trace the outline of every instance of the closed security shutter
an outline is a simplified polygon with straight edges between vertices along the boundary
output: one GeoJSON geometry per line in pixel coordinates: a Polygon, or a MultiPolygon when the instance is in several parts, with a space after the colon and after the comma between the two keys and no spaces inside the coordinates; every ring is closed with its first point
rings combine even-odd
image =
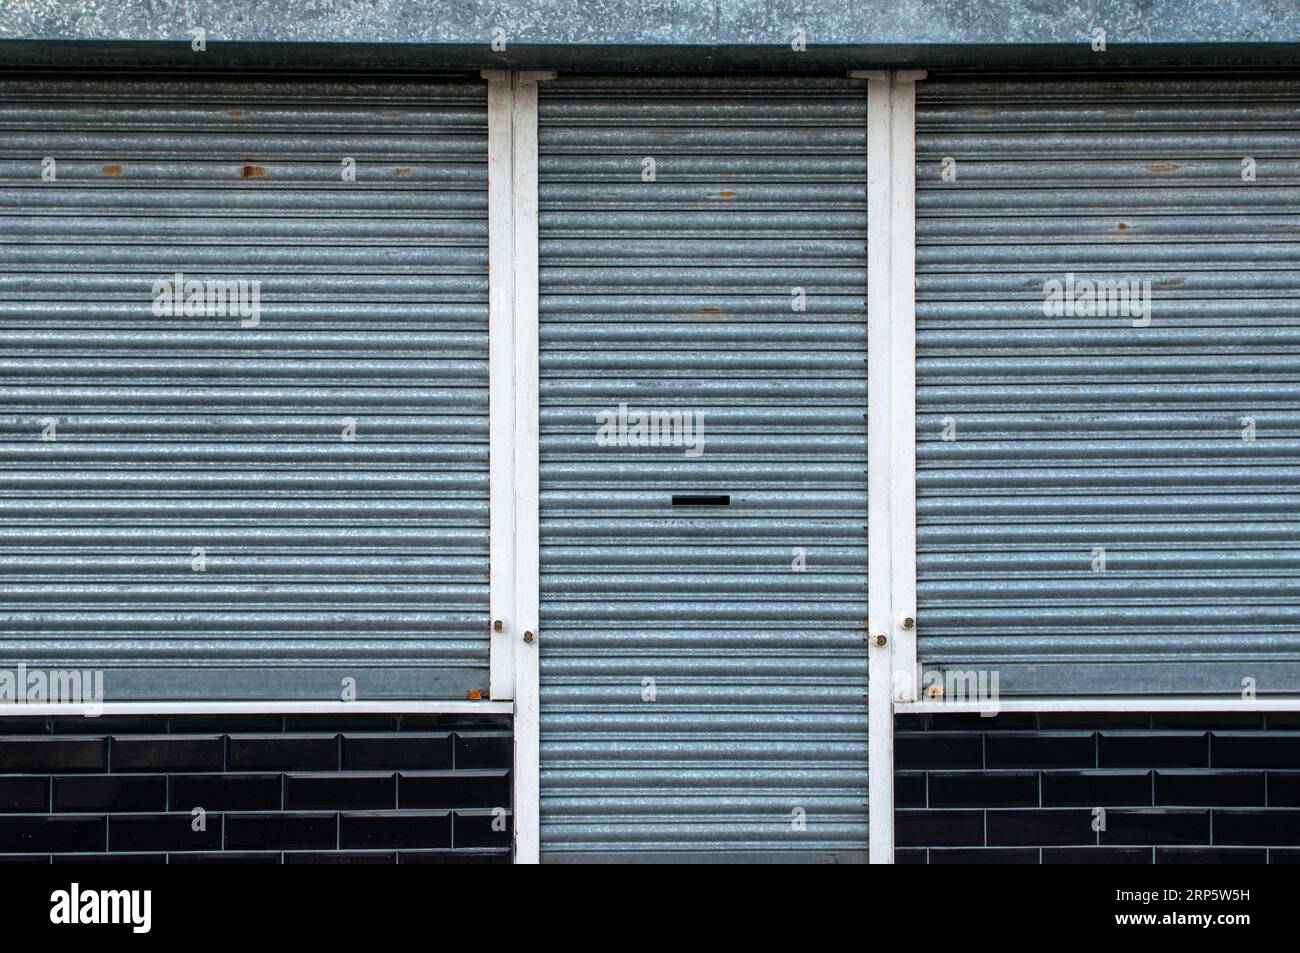
{"type": "Polygon", "coordinates": [[[866,848],[866,661],[865,89],[847,78],[596,78],[563,76],[540,87],[541,377],[541,835],[544,858],[690,856],[719,858],[779,851],[785,859],[860,859],[866,848]]]}
{"type": "Polygon", "coordinates": [[[0,337],[0,428],[0,667],[104,669],[105,699],[340,699],[343,679],[354,678],[357,699],[457,697],[487,685],[486,111],[484,85],[452,77],[413,81],[119,78],[8,78],[0,82],[0,337]]]}
{"type": "Polygon", "coordinates": [[[1250,76],[1120,76],[984,79],[935,75],[918,86],[918,495],[919,653],[929,670],[998,670],[1001,693],[1300,691],[1300,80],[1250,76]]]}

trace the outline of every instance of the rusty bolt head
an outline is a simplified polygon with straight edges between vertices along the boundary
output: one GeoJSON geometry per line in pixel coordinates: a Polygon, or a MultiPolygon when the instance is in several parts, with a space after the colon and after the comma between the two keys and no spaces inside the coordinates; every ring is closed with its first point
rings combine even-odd
{"type": "Polygon", "coordinates": [[[493,625],[493,630],[498,632],[503,630],[503,624],[502,620],[494,620],[493,625]]]}
{"type": "Polygon", "coordinates": [[[534,634],[530,631],[525,631],[523,635],[523,641],[526,643],[532,643],[534,640],[534,634]]]}
{"type": "Polygon", "coordinates": [[[884,646],[887,642],[887,637],[883,634],[878,633],[871,637],[869,641],[874,645],[879,647],[884,646]]]}
{"type": "Polygon", "coordinates": [[[915,627],[915,619],[909,616],[903,618],[901,624],[903,629],[909,630],[915,627]]]}

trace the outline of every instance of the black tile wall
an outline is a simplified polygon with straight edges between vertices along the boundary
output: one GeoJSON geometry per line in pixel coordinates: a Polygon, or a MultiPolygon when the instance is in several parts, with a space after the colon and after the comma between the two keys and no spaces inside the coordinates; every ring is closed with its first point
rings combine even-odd
{"type": "Polygon", "coordinates": [[[1292,847],[1300,846],[1300,810],[1291,809],[1267,808],[1263,809],[1227,809],[1215,812],[1215,843],[1224,845],[1257,846],[1264,844],[1292,847]]]}
{"type": "Polygon", "coordinates": [[[238,850],[255,850],[272,843],[286,850],[327,850],[339,847],[339,822],[336,814],[327,812],[309,813],[283,811],[267,814],[231,814],[226,818],[224,843],[226,847],[238,850]]]}
{"type": "Polygon", "coordinates": [[[457,733],[455,737],[454,752],[454,763],[457,768],[475,768],[498,766],[504,758],[508,758],[513,745],[512,736],[509,731],[492,732],[488,731],[470,733],[457,733]]]}
{"type": "Polygon", "coordinates": [[[1014,810],[990,812],[986,820],[987,842],[989,846],[1017,845],[1081,846],[1097,843],[1091,828],[1093,816],[1088,810],[1070,809],[1051,810],[1014,810]]]}
{"type": "Polygon", "coordinates": [[[1276,768],[1283,769],[1300,767],[1300,729],[1286,732],[1277,731],[1268,733],[1222,732],[1213,734],[1211,740],[1211,755],[1214,765],[1221,768],[1238,767],[1276,768]]]}
{"type": "Polygon", "coordinates": [[[966,811],[924,810],[919,811],[897,810],[895,824],[895,846],[979,846],[984,844],[984,818],[981,811],[966,811]]]}
{"type": "Polygon", "coordinates": [[[1001,849],[937,848],[929,851],[929,864],[976,864],[980,863],[1003,864],[1024,864],[1037,862],[1037,851],[1022,849],[1001,849]]]}
{"type": "Polygon", "coordinates": [[[110,738],[110,770],[115,772],[150,771],[221,771],[225,762],[225,744],[222,736],[202,737],[190,736],[144,735],[135,737],[119,735],[110,738]]]}
{"type": "Polygon", "coordinates": [[[1151,864],[1154,856],[1152,848],[1109,848],[1103,847],[1057,848],[1046,847],[1041,850],[1041,863],[1069,865],[1086,864],[1151,864]]]}
{"type": "Polygon", "coordinates": [[[1209,766],[1209,733],[1191,731],[1186,733],[1165,731],[1146,733],[1103,731],[1097,737],[1098,768],[1140,768],[1169,767],[1204,768],[1209,766]]]}
{"type": "Polygon", "coordinates": [[[1207,809],[1151,808],[1147,809],[1107,809],[1104,819],[1106,823],[1099,832],[1102,844],[1121,846],[1146,845],[1211,845],[1211,811],[1207,809]]]}
{"type": "Polygon", "coordinates": [[[0,852],[26,853],[37,852],[94,851],[107,849],[107,818],[103,816],[45,816],[35,819],[27,815],[7,815],[0,818],[0,852]]]}
{"type": "Polygon", "coordinates": [[[512,778],[508,769],[472,769],[425,772],[402,771],[397,775],[398,791],[397,806],[403,808],[491,808],[510,803],[512,778]]]}
{"type": "Polygon", "coordinates": [[[1217,806],[1246,806],[1263,807],[1267,802],[1266,773],[1261,771],[1213,771],[1158,770],[1155,774],[1155,804],[1159,806],[1181,806],[1194,805],[1217,806]]]}
{"type": "Polygon", "coordinates": [[[929,773],[929,806],[937,808],[948,807],[1005,807],[1037,805],[1039,799],[1037,774],[1032,772],[1006,772],[1002,771],[966,772],[937,771],[929,773]]]}
{"type": "Polygon", "coordinates": [[[896,733],[895,746],[896,765],[930,769],[947,768],[982,768],[984,764],[983,739],[978,733],[967,734],[919,733],[896,733]]]}
{"type": "Polygon", "coordinates": [[[305,810],[335,807],[364,808],[392,808],[397,805],[396,774],[342,772],[333,774],[286,774],[284,781],[284,801],[286,810],[305,810]]]}
{"type": "MultiPolygon", "coordinates": [[[[277,734],[228,736],[228,767],[233,770],[333,770],[339,768],[340,740],[338,735],[277,734]]],[[[412,747],[417,747],[422,739],[414,738],[409,741],[412,747]]]]}
{"type": "Polygon", "coordinates": [[[1279,807],[1300,807],[1300,771],[1270,771],[1265,774],[1267,791],[1267,804],[1279,807]]]}
{"type": "Polygon", "coordinates": [[[447,811],[433,812],[403,811],[378,811],[349,814],[341,820],[340,834],[341,846],[349,848],[383,848],[450,847],[452,843],[452,813],[447,811]]]}
{"type": "Polygon", "coordinates": [[[1248,849],[1213,848],[1161,848],[1155,850],[1156,864],[1261,864],[1268,863],[1268,850],[1260,848],[1248,849]]]}
{"type": "Polygon", "coordinates": [[[987,768],[1035,767],[1042,768],[1081,768],[1097,766],[1095,737],[1089,733],[1046,732],[1042,733],[1015,732],[1011,733],[986,735],[987,768]]]}
{"type": "Polygon", "coordinates": [[[453,738],[451,734],[424,734],[413,744],[409,736],[382,733],[371,735],[351,735],[344,739],[342,750],[342,767],[349,769],[372,769],[379,767],[434,769],[449,769],[453,767],[453,738]]]}
{"type": "Polygon", "coordinates": [[[114,814],[108,820],[109,834],[107,848],[113,852],[151,851],[197,851],[222,849],[223,817],[220,813],[205,813],[201,815],[176,812],[159,814],[114,814]]]}
{"type": "Polygon", "coordinates": [[[1090,770],[1068,771],[1048,770],[1038,774],[1042,807],[1108,807],[1151,803],[1151,772],[1090,770]]]}
{"type": "Polygon", "coordinates": [[[895,778],[895,808],[922,808],[927,806],[927,774],[923,772],[897,771],[895,778]]]}
{"type": "Polygon", "coordinates": [[[49,805],[50,782],[48,778],[40,777],[0,777],[0,812],[10,812],[27,813],[45,811],[49,805]]]}
{"type": "Polygon", "coordinates": [[[161,812],[167,809],[167,780],[165,776],[129,776],[99,775],[101,776],[59,777],[53,779],[53,807],[56,812],[79,811],[161,812]]]}
{"type": "Polygon", "coordinates": [[[103,771],[106,767],[109,738],[105,737],[45,737],[22,735],[4,737],[4,744],[0,745],[0,773],[46,773],[62,771],[103,771]]]}
{"type": "Polygon", "coordinates": [[[468,846],[474,846],[486,848],[493,847],[499,848],[509,846],[513,835],[508,818],[500,809],[468,809],[454,811],[453,822],[456,842],[468,846]]]}
{"type": "Polygon", "coordinates": [[[277,774],[228,774],[204,775],[182,775],[171,778],[171,795],[169,801],[174,809],[192,809],[200,805],[208,810],[231,811],[264,811],[281,809],[284,805],[282,776],[277,774]]]}
{"type": "Polygon", "coordinates": [[[896,718],[896,863],[1187,864],[1300,863],[1300,715],[1282,714],[1016,713],[989,718],[958,714],[907,715],[896,718]]]}
{"type": "Polygon", "coordinates": [[[192,716],[77,719],[0,718],[0,863],[510,863],[513,832],[511,810],[513,745],[508,715],[364,715],[348,716],[192,716]]]}

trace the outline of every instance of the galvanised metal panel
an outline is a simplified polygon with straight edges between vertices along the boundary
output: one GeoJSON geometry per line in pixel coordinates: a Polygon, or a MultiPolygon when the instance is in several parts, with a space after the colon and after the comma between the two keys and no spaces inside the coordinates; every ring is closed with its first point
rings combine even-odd
{"type": "Polygon", "coordinates": [[[1005,77],[935,75],[918,86],[918,653],[927,670],[998,670],[1001,693],[1236,693],[1300,691],[1300,126],[1300,79],[1224,74],[1005,77]],[[1149,281],[1150,311],[1107,298],[1099,314],[1057,312],[1047,298],[1054,280],[1087,304],[1085,281],[1136,280],[1139,306],[1149,281]]]}
{"type": "Polygon", "coordinates": [[[865,88],[848,78],[562,77],[540,86],[541,496],[541,839],[545,859],[753,856],[774,851],[786,859],[861,859],[866,849],[866,659],[865,88]],[[635,413],[678,412],[704,435],[674,430],[682,445],[637,445],[635,413]],[[600,428],[622,404],[628,416],[626,439],[600,428]],[[674,496],[730,497],[727,505],[674,505],[674,496]]]}
{"type": "Polygon", "coordinates": [[[104,668],[106,699],[339,699],[343,677],[355,677],[357,698],[460,698],[487,685],[487,412],[486,100],[484,83],[452,77],[410,79],[29,78],[0,80],[0,633],[0,666],[104,668]],[[191,316],[155,313],[155,284],[178,272],[188,279],[260,281],[258,323],[207,309],[191,316]],[[345,160],[355,161],[355,181],[347,181],[345,160]]]}
{"type": "Polygon", "coordinates": [[[1087,5],[1056,0],[863,0],[798,4],[759,0],[459,0],[430,17],[428,0],[260,0],[171,0],[168,17],[159,16],[160,0],[10,0],[0,5],[0,56],[6,63],[81,64],[88,62],[187,68],[194,60],[183,24],[204,24],[212,41],[202,59],[207,67],[260,68],[268,63],[297,67],[482,68],[641,70],[817,70],[957,66],[986,69],[995,63],[1054,68],[1067,65],[1106,70],[1124,64],[1293,65],[1300,50],[1300,11],[1293,0],[1092,0],[1087,5]],[[1092,25],[1104,25],[1112,42],[1100,56],[1089,44],[1092,25]],[[796,28],[807,38],[806,47],[792,54],[796,28]],[[508,49],[488,41],[502,29],[508,49]]]}

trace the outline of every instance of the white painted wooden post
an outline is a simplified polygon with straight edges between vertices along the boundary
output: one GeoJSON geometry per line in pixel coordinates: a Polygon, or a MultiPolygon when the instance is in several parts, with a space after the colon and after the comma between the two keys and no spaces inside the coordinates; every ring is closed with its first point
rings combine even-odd
{"type": "Polygon", "coordinates": [[[872,863],[893,863],[894,791],[893,702],[908,701],[915,690],[915,476],[914,137],[915,81],[925,75],[918,71],[853,71],[849,75],[867,80],[868,344],[868,686],[869,858],[872,863]]]}
{"type": "Polygon", "coordinates": [[[515,862],[536,863],[539,859],[539,571],[539,471],[537,82],[555,76],[550,72],[487,70],[482,73],[488,81],[489,270],[490,274],[489,392],[490,410],[490,679],[492,699],[514,699],[514,804],[515,862]]]}
{"type": "Polygon", "coordinates": [[[513,119],[514,79],[508,70],[482,71],[488,84],[489,385],[489,553],[490,699],[513,700],[515,691],[515,644],[520,632],[517,625],[514,578],[515,528],[514,437],[514,330],[513,119]]]}
{"type": "Polygon", "coordinates": [[[520,634],[515,641],[515,799],[514,814],[516,863],[538,863],[540,858],[539,749],[539,647],[544,634],[539,628],[539,429],[538,152],[537,127],[538,81],[555,77],[553,72],[515,72],[513,110],[513,139],[514,411],[515,577],[515,611],[520,634]]]}
{"type": "Polygon", "coordinates": [[[915,701],[917,689],[917,634],[918,628],[916,586],[916,337],[915,280],[916,241],[915,214],[915,126],[916,82],[925,78],[925,71],[894,71],[890,99],[890,144],[891,157],[889,274],[891,351],[889,368],[891,399],[889,426],[891,435],[889,463],[890,494],[890,580],[893,627],[892,640],[892,701],[900,703],[915,701]]]}

